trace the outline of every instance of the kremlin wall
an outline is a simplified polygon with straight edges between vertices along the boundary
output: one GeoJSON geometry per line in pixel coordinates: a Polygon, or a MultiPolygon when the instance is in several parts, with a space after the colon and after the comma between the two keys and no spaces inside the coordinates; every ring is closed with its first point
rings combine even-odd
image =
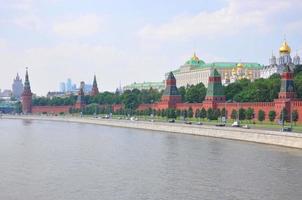
{"type": "MultiPolygon", "coordinates": [[[[227,119],[231,119],[231,114],[233,110],[237,111],[241,108],[246,109],[250,108],[254,109],[254,119],[257,119],[258,112],[260,109],[264,111],[266,116],[272,110],[276,112],[276,120],[278,120],[283,109],[286,109],[287,113],[291,113],[296,109],[298,113],[298,116],[302,116],[302,100],[296,98],[296,93],[294,89],[293,74],[293,69],[291,65],[285,62],[283,64],[283,69],[281,73],[281,87],[278,98],[271,102],[248,102],[244,103],[230,102],[226,102],[226,98],[224,93],[224,89],[222,85],[222,79],[220,74],[216,68],[212,67],[208,79],[207,93],[205,99],[202,103],[185,103],[181,102],[181,96],[177,88],[176,78],[172,72],[168,73],[166,80],[166,86],[160,102],[156,102],[152,104],[142,104],[138,106],[137,110],[145,110],[150,108],[154,110],[159,110],[171,108],[181,110],[192,108],[193,112],[199,109],[205,108],[207,110],[210,108],[214,110],[217,109],[225,109],[227,114],[227,119]]],[[[32,94],[29,79],[28,72],[26,69],[26,73],[24,86],[24,90],[22,94],[22,110],[24,114],[37,113],[51,113],[55,114],[64,113],[69,113],[71,109],[76,109],[80,110],[85,107],[84,94],[82,86],[78,93],[76,104],[72,106],[32,106],[32,94]]],[[[99,92],[95,76],[94,77],[93,86],[90,96],[96,96],[99,92]]],[[[124,107],[120,104],[118,105],[113,105],[111,110],[116,111],[124,107]]],[[[299,117],[298,123],[302,123],[302,117],[299,117]]],[[[291,52],[288,46],[286,54],[291,52]]],[[[284,54],[284,49],[282,49],[281,53],[284,54]]],[[[282,48],[283,48],[284,44],[288,45],[284,42],[282,48]]],[[[265,120],[269,120],[267,116],[265,120]]]]}
{"type": "MultiPolygon", "coordinates": [[[[192,108],[194,113],[198,109],[205,108],[207,111],[209,108],[216,109],[226,109],[228,119],[232,118],[231,117],[232,110],[238,110],[241,108],[245,109],[252,108],[254,109],[255,117],[256,119],[259,109],[263,110],[267,115],[269,111],[274,110],[278,117],[284,107],[289,114],[294,110],[298,110],[298,115],[302,117],[302,101],[294,98],[297,96],[294,90],[293,73],[289,67],[285,67],[283,74],[282,72],[281,88],[279,93],[279,97],[272,102],[250,102],[242,103],[226,102],[220,75],[216,69],[212,69],[208,82],[207,94],[204,102],[200,103],[181,103],[181,97],[176,86],[176,80],[172,72],[170,72],[166,81],[166,87],[160,102],[149,104],[143,104],[139,105],[138,110],[144,110],[150,108],[155,110],[172,108],[182,110],[192,108]]],[[[22,109],[24,114],[35,113],[68,113],[73,108],[80,109],[85,107],[83,87],[81,88],[78,94],[77,103],[73,106],[32,106],[32,94],[29,81],[28,71],[26,71],[24,90],[22,96],[22,109]]],[[[98,94],[98,90],[95,78],[91,95],[95,95],[98,94]]],[[[122,108],[122,105],[116,105],[111,108],[115,111],[122,108]]],[[[299,118],[298,122],[302,123],[302,118],[299,118]]]]}

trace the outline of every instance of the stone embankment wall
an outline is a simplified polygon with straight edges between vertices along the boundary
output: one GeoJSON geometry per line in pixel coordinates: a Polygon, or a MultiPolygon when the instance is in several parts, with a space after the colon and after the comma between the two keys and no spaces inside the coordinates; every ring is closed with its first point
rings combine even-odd
{"type": "Polygon", "coordinates": [[[262,130],[248,129],[225,127],[218,127],[201,125],[189,125],[173,123],[154,122],[138,121],[118,120],[104,119],[86,118],[74,117],[54,117],[32,116],[3,116],[4,118],[11,119],[30,119],[37,120],[60,121],[82,123],[94,124],[110,126],[119,127],[132,128],[156,131],[170,132],[174,133],[187,134],[220,138],[253,142],[276,145],[285,146],[285,147],[302,148],[302,134],[298,133],[283,132],[262,130]]]}

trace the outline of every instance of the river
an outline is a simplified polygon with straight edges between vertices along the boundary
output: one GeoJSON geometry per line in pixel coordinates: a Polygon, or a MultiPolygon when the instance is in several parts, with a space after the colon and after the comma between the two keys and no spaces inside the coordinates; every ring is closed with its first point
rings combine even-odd
{"type": "Polygon", "coordinates": [[[114,200],[119,199],[134,200],[139,199],[188,200],[207,199],[212,200],[223,199],[286,200],[300,200],[302,196],[302,150],[245,142],[206,137],[121,128],[116,128],[97,125],[60,122],[0,119],[0,199],[11,200],[27,199],[52,200],[86,200],[97,199],[114,200]]]}

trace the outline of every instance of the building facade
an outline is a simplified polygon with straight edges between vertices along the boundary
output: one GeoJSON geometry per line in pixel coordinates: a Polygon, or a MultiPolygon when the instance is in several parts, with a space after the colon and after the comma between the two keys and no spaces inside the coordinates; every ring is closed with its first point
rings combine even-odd
{"type": "MultiPolygon", "coordinates": [[[[259,63],[245,62],[220,62],[206,63],[202,60],[197,57],[195,53],[194,53],[193,57],[187,61],[186,61],[184,65],[180,66],[179,69],[172,71],[177,81],[177,87],[185,86],[190,85],[195,85],[199,83],[203,83],[204,85],[208,85],[208,78],[211,72],[211,69],[215,68],[222,76],[222,82],[227,84],[228,83],[236,81],[238,79],[247,78],[252,80],[260,78],[260,70],[262,67],[259,63]]],[[[167,72],[166,77],[169,76],[167,72]]]]}
{"type": "Polygon", "coordinates": [[[137,83],[135,82],[129,85],[127,85],[123,87],[123,91],[136,89],[141,90],[148,90],[152,88],[153,89],[157,89],[155,90],[161,91],[165,89],[165,85],[164,81],[160,82],[149,82],[137,83]]]}
{"type": "Polygon", "coordinates": [[[279,49],[279,56],[278,60],[274,54],[273,53],[269,61],[269,65],[263,67],[260,72],[260,77],[263,78],[268,78],[272,75],[275,74],[279,74],[281,75],[283,71],[285,66],[289,66],[291,70],[295,70],[294,69],[296,65],[300,65],[300,58],[297,53],[292,60],[291,53],[291,49],[287,42],[285,41],[284,41],[279,49]]]}
{"type": "Polygon", "coordinates": [[[12,89],[12,96],[16,98],[16,99],[20,99],[23,92],[23,86],[24,88],[22,81],[21,77],[20,79],[18,72],[17,75],[15,79],[13,80],[12,89]]]}

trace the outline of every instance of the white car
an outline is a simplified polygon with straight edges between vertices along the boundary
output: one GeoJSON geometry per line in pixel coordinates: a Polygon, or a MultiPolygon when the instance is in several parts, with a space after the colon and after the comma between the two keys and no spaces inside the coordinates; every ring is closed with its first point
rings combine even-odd
{"type": "Polygon", "coordinates": [[[232,125],[230,126],[235,127],[240,127],[240,125],[239,121],[234,121],[232,125]]]}

